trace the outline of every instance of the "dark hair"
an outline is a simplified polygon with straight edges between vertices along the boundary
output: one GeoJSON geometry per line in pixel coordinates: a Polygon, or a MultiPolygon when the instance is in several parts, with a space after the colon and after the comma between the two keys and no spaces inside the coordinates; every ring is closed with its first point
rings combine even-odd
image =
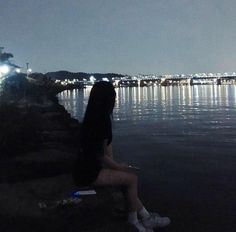
{"type": "Polygon", "coordinates": [[[101,81],[96,83],[95,83],[91,90],[89,99],[82,126],[82,133],[83,139],[92,140],[97,140],[98,143],[105,136],[107,136],[108,144],[110,143],[112,139],[111,118],[115,102],[116,93],[113,86],[110,82],[101,81]]]}

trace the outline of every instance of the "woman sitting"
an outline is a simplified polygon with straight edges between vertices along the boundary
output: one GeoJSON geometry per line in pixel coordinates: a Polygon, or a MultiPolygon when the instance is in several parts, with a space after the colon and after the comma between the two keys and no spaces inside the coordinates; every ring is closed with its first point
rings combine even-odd
{"type": "Polygon", "coordinates": [[[91,91],[87,107],[82,125],[81,150],[74,174],[74,179],[78,185],[83,185],[104,186],[108,185],[113,186],[121,186],[125,187],[125,196],[128,201],[128,222],[137,228],[137,230],[141,232],[152,231],[153,228],[158,227],[165,227],[170,223],[170,219],[167,217],[161,217],[156,213],[149,213],[145,208],[139,198],[137,190],[138,180],[136,175],[130,172],[130,167],[125,164],[116,162],[113,158],[112,151],[112,128],[111,117],[115,103],[116,93],[112,84],[108,82],[102,81],[94,84],[94,85],[91,91]],[[138,221],[138,215],[142,219],[138,221]]]}

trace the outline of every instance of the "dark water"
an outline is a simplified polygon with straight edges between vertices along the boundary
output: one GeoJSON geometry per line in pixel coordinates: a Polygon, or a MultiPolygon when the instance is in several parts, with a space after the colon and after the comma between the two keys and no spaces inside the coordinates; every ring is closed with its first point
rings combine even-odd
{"type": "MultiPolygon", "coordinates": [[[[236,85],[210,85],[204,86],[149,87],[139,88],[117,88],[117,100],[114,112],[114,156],[119,160],[134,164],[141,168],[138,174],[140,178],[140,194],[147,206],[152,209],[159,209],[162,213],[170,215],[174,220],[171,227],[165,231],[236,231],[235,217],[236,213],[236,187],[235,183],[236,175],[236,85]]],[[[82,90],[64,91],[59,96],[60,101],[73,116],[81,121],[88,98],[90,89],[82,90]]]]}
{"type": "MultiPolygon", "coordinates": [[[[114,134],[124,141],[133,140],[140,137],[145,140],[150,140],[150,143],[171,145],[177,147],[186,146],[191,154],[193,148],[202,153],[213,151],[223,155],[228,154],[232,154],[232,149],[236,148],[236,85],[230,85],[220,86],[214,85],[207,86],[160,87],[128,88],[122,88],[116,89],[117,93],[117,99],[116,106],[114,110],[114,134]]],[[[84,111],[86,107],[90,89],[82,90],[64,91],[58,96],[61,102],[74,117],[82,121],[84,111]]]]}

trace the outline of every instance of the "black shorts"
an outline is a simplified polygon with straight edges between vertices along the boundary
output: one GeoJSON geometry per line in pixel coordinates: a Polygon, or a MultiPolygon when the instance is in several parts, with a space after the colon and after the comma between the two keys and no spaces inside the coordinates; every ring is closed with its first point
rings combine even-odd
{"type": "Polygon", "coordinates": [[[90,185],[96,180],[100,171],[102,167],[100,163],[95,161],[83,162],[82,161],[78,159],[75,164],[73,172],[73,178],[76,184],[85,186],[90,185]]]}

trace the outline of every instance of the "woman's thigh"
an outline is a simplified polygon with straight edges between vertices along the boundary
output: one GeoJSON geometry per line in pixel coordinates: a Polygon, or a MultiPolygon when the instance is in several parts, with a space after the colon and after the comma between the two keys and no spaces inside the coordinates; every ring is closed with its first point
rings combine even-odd
{"type": "Polygon", "coordinates": [[[102,169],[99,173],[98,177],[97,178],[93,184],[94,185],[129,185],[134,182],[137,181],[137,176],[132,173],[131,173],[120,171],[109,169],[102,169]]]}

